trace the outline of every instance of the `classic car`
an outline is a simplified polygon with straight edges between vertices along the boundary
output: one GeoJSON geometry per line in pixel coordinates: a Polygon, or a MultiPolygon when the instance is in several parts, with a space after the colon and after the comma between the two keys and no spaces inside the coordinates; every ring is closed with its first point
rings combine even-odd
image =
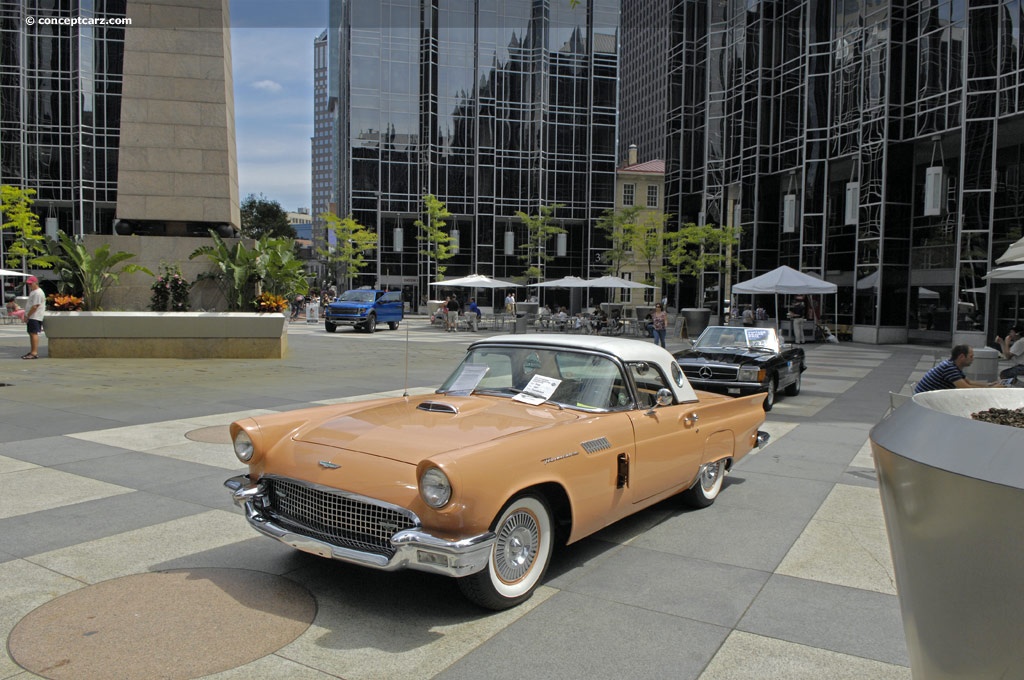
{"type": "Polygon", "coordinates": [[[333,333],[341,325],[348,325],[372,334],[379,323],[387,323],[390,329],[396,330],[403,318],[404,306],[400,291],[390,291],[367,289],[347,290],[328,305],[324,311],[325,331],[333,333]]]}
{"type": "Polygon", "coordinates": [[[696,388],[735,396],[764,393],[763,409],[770,412],[781,389],[789,396],[797,396],[801,390],[802,374],[806,367],[804,349],[795,345],[781,345],[775,328],[720,326],[710,326],[703,331],[691,349],[678,351],[674,355],[690,383],[696,388]]]}
{"type": "Polygon", "coordinates": [[[503,335],[475,342],[450,377],[433,393],[327,406],[242,419],[229,426],[235,453],[249,471],[225,482],[252,527],[265,535],[312,554],[384,570],[407,568],[455,577],[464,596],[487,609],[505,609],[528,599],[541,581],[556,546],[581,539],[622,518],[678,493],[691,506],[706,507],[715,501],[726,473],[753,448],[767,442],[760,397],[734,398],[693,390],[668,351],[638,340],[601,337],[503,335]]]}

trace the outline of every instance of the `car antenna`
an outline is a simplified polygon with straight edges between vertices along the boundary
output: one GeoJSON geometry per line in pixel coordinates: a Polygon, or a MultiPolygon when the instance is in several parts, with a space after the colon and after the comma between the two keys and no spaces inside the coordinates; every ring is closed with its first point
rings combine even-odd
{"type": "Polygon", "coordinates": [[[407,319],[405,319],[406,334],[405,353],[405,373],[403,397],[409,397],[409,352],[410,338],[409,333],[410,329],[410,325],[407,319]]]}

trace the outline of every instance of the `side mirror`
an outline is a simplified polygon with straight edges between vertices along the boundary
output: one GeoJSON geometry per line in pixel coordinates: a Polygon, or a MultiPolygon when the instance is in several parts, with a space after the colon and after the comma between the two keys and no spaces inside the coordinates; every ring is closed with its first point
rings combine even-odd
{"type": "Polygon", "coordinates": [[[673,395],[671,391],[666,388],[660,388],[656,394],[656,402],[658,406],[666,406],[672,404],[673,400],[673,395]]]}

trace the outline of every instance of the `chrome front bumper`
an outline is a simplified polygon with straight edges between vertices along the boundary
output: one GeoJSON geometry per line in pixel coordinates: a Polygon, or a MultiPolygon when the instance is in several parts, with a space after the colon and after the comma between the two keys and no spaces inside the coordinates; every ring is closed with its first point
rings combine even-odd
{"type": "Polygon", "coordinates": [[[397,532],[390,539],[395,552],[390,558],[381,554],[359,551],[325,542],[319,539],[297,533],[276,523],[262,511],[266,491],[260,483],[253,484],[246,474],[228,479],[223,484],[231,491],[234,504],[243,508],[249,524],[259,532],[299,550],[323,557],[386,571],[410,569],[454,577],[462,577],[481,571],[486,568],[495,539],[495,534],[491,532],[456,541],[441,539],[419,529],[408,529],[397,532]]]}

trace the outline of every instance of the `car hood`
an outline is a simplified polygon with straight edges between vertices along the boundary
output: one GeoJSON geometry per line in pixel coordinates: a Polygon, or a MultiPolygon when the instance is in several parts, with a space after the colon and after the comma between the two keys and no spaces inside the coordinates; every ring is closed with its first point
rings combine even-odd
{"type": "Polygon", "coordinates": [[[548,405],[532,406],[506,398],[477,396],[457,397],[442,395],[431,395],[409,399],[403,398],[372,405],[318,422],[308,424],[295,433],[294,440],[399,460],[414,464],[427,457],[496,440],[524,432],[582,418],[585,414],[548,405]]]}
{"type": "Polygon", "coordinates": [[[717,362],[730,363],[763,362],[777,355],[772,352],[754,351],[742,348],[710,348],[697,350],[688,350],[674,354],[679,363],[696,363],[717,362]]]}

